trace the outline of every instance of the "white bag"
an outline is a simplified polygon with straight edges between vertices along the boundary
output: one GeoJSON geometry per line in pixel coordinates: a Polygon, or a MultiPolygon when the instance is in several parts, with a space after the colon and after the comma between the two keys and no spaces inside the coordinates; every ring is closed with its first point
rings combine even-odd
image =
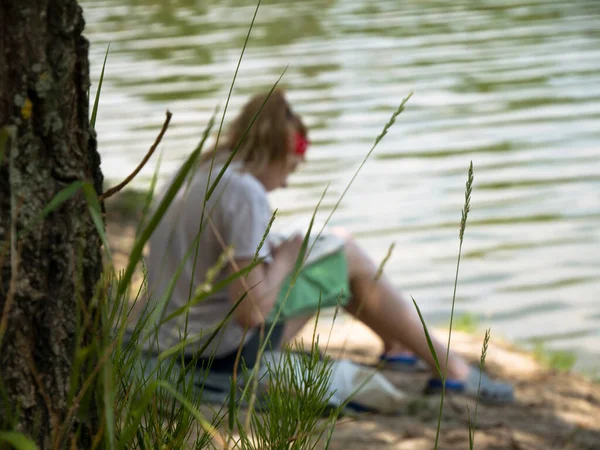
{"type": "Polygon", "coordinates": [[[365,408],[382,413],[391,414],[399,411],[401,407],[406,404],[407,395],[396,387],[383,375],[374,368],[362,366],[347,360],[334,360],[332,366],[332,375],[330,381],[330,389],[334,392],[330,402],[338,406],[351,397],[351,402],[365,408]]]}
{"type": "MultiPolygon", "coordinates": [[[[328,392],[331,396],[329,403],[333,406],[340,406],[349,399],[352,404],[373,411],[386,414],[391,414],[399,411],[408,402],[408,396],[396,387],[380,373],[375,368],[362,366],[347,360],[330,360],[331,376],[329,380],[328,392]]],[[[283,360],[281,351],[273,351],[263,354],[263,362],[267,364],[271,370],[280,368],[283,360]]],[[[301,379],[301,373],[302,367],[300,361],[302,355],[291,353],[291,359],[297,376],[301,379]]],[[[268,368],[263,364],[263,375],[268,368]]]]}

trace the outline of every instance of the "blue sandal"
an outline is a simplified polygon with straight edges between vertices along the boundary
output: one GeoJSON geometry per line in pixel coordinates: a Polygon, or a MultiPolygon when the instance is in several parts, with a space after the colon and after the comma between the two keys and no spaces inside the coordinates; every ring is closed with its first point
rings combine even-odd
{"type": "MultiPolygon", "coordinates": [[[[481,373],[481,384],[479,388],[480,373],[478,367],[472,367],[466,379],[462,381],[450,379],[446,380],[446,392],[462,394],[474,397],[477,397],[479,389],[479,398],[480,402],[490,404],[505,404],[514,402],[514,389],[511,384],[494,381],[485,374],[481,373]]],[[[426,394],[435,394],[441,392],[443,384],[441,379],[433,378],[428,381],[425,391],[426,394]]]]}
{"type": "Polygon", "coordinates": [[[393,370],[408,372],[428,371],[427,365],[416,356],[412,354],[404,353],[398,354],[383,354],[379,357],[380,363],[383,363],[383,368],[393,370]]]}

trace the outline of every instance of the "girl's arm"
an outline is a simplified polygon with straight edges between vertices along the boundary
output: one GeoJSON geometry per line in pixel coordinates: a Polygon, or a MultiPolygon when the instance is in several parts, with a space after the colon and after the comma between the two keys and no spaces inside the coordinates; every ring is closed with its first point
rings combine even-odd
{"type": "MultiPolygon", "coordinates": [[[[262,263],[255,267],[247,276],[238,278],[231,283],[229,290],[231,301],[235,304],[243,294],[247,292],[247,296],[238,306],[234,312],[233,316],[242,327],[254,328],[263,324],[275,305],[283,282],[287,276],[293,269],[303,241],[302,236],[297,236],[283,243],[273,253],[273,260],[270,264],[262,263]]],[[[252,259],[241,259],[235,261],[237,266],[236,270],[241,270],[251,264],[252,259]]]]}

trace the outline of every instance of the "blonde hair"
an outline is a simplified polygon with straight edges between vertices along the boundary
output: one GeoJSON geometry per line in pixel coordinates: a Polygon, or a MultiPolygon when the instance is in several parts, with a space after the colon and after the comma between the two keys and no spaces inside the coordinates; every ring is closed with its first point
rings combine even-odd
{"type": "Polygon", "coordinates": [[[216,149],[204,155],[202,162],[209,160],[215,155],[215,159],[227,158],[232,151],[239,145],[235,158],[243,163],[245,169],[254,172],[260,172],[273,163],[285,163],[288,157],[289,127],[291,125],[306,138],[307,131],[300,117],[292,111],[286,99],[283,91],[278,89],[273,91],[270,96],[268,92],[254,95],[245,105],[233,121],[216,149]]]}

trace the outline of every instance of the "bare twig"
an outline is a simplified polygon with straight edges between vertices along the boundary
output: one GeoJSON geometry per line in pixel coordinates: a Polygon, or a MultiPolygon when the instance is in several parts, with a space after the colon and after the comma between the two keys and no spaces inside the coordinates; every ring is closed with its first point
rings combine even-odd
{"type": "Polygon", "coordinates": [[[99,198],[100,202],[110,197],[124,188],[140,171],[150,158],[158,146],[162,139],[169,125],[172,115],[171,111],[166,110],[166,118],[163,124],[162,128],[160,132],[156,138],[154,144],[150,148],[146,155],[140,163],[136,168],[124,181],[117,185],[109,189],[102,194],[99,198]]]}

